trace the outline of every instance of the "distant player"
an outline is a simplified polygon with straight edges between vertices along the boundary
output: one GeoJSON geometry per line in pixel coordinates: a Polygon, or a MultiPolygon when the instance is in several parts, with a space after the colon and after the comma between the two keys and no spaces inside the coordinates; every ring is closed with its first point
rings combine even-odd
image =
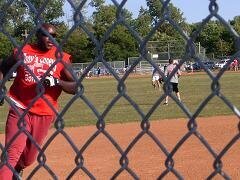
{"type": "MultiPolygon", "coordinates": [[[[179,78],[181,75],[181,71],[178,69],[176,73],[171,77],[170,82],[170,86],[173,92],[175,92],[177,97],[180,102],[181,100],[180,95],[178,87],[179,78]]],[[[176,67],[177,61],[174,61],[174,60],[170,58],[169,61],[169,63],[165,70],[164,74],[166,77],[170,77],[169,76],[176,67]]],[[[164,103],[164,105],[168,105],[168,97],[167,95],[164,103]]]]}
{"type": "Polygon", "coordinates": [[[238,71],[238,60],[236,59],[235,58],[233,62],[234,64],[234,71],[238,71]]]}
{"type": "MultiPolygon", "coordinates": [[[[162,78],[159,72],[156,68],[154,68],[152,74],[152,84],[154,88],[155,89],[159,89],[160,90],[162,82],[162,78]]],[[[161,66],[162,65],[159,65],[159,70],[161,66]]]]}

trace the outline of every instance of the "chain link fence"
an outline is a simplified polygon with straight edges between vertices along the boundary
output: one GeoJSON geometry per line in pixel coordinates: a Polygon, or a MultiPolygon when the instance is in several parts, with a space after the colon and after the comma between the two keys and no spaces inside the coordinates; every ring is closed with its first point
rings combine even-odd
{"type": "MultiPolygon", "coordinates": [[[[166,156],[165,169],[163,172],[159,172],[159,179],[166,177],[169,173],[173,173],[177,179],[185,179],[174,166],[174,156],[184,143],[191,136],[197,137],[201,143],[208,151],[214,159],[214,169],[207,179],[211,179],[217,176],[220,176],[225,179],[232,179],[229,175],[222,170],[222,159],[228,151],[240,138],[240,133],[233,137],[219,153],[215,152],[203,135],[198,131],[196,118],[212,98],[216,96],[220,98],[236,115],[239,119],[240,114],[236,107],[221,93],[219,81],[227,68],[222,68],[216,76],[208,69],[203,66],[202,59],[197,55],[196,48],[194,43],[206,24],[214,17],[220,21],[231,34],[234,38],[238,50],[231,58],[231,62],[236,57],[240,57],[240,42],[239,35],[230,25],[225,19],[218,14],[219,7],[216,0],[209,0],[209,13],[206,17],[200,24],[197,29],[191,36],[187,35],[175,21],[170,17],[171,13],[168,7],[170,0],[164,1],[159,0],[162,4],[164,8],[162,9],[163,15],[152,29],[147,36],[143,38],[138,35],[138,32],[129,25],[121,12],[122,8],[128,0],[123,0],[120,5],[116,0],[111,0],[117,8],[116,20],[104,35],[102,39],[98,40],[83,24],[84,18],[75,18],[86,1],[86,0],[81,3],[79,7],[75,7],[72,1],[68,0],[75,10],[74,19],[74,24],[72,28],[65,37],[70,35],[73,30],[80,27],[85,31],[94,44],[97,51],[97,55],[93,61],[85,67],[85,70],[77,80],[79,85],[79,90],[77,94],[72,97],[67,105],[56,115],[58,116],[55,123],[55,132],[46,142],[42,148],[35,144],[39,151],[38,160],[38,165],[27,178],[30,179],[35,175],[40,167],[44,167],[49,174],[54,179],[59,179],[53,171],[47,166],[46,161],[45,151],[51,144],[59,133],[66,139],[76,154],[76,167],[68,175],[67,179],[73,178],[76,172],[81,170],[91,179],[95,179],[94,175],[85,167],[83,153],[99,134],[103,134],[116,149],[120,155],[120,167],[110,179],[117,179],[125,170],[134,179],[140,179],[135,171],[128,166],[128,153],[134,148],[136,143],[141,139],[144,134],[148,136],[155,142],[158,147],[166,156]],[[164,79],[164,83],[165,92],[153,106],[148,113],[144,113],[137,104],[127,93],[125,87],[125,83],[131,72],[133,72],[142,59],[146,61],[152,66],[157,68],[160,74],[164,76],[162,71],[159,70],[157,65],[148,55],[147,45],[153,36],[156,29],[160,28],[164,22],[168,22],[182,37],[186,43],[184,56],[170,77],[164,79]],[[173,95],[168,87],[170,84],[170,79],[180,66],[189,59],[193,59],[197,62],[202,65],[206,73],[212,81],[211,88],[211,94],[205,98],[194,113],[193,113],[173,95]],[[171,97],[187,116],[189,120],[187,125],[188,131],[177,143],[170,152],[165,146],[151,131],[149,118],[156,108],[164,99],[167,95],[171,97]],[[109,37],[109,35],[117,25],[122,25],[126,27],[139,44],[139,50],[140,56],[131,63],[131,67],[127,70],[121,78],[118,75],[105,59],[103,49],[104,43],[109,37]],[[119,98],[123,98],[127,100],[140,116],[141,120],[140,124],[142,129],[136,137],[129,144],[124,150],[105,129],[106,125],[104,118],[108,113],[112,107],[119,98]],[[85,95],[81,83],[87,75],[88,72],[100,62],[112,74],[118,83],[118,93],[101,114],[91,103],[85,95]],[[78,148],[64,130],[64,123],[63,119],[64,114],[75,100],[79,98],[84,101],[94,113],[97,119],[96,131],[86,142],[82,147],[78,148]]],[[[7,96],[5,86],[7,78],[4,78],[0,85],[1,89],[1,96],[5,98],[10,105],[14,105],[7,96]]],[[[0,147],[2,154],[1,166],[7,163],[6,147],[1,143],[0,147]]],[[[1,27],[0,30],[12,43],[16,47],[20,49],[12,37],[1,27]]],[[[34,8],[30,1],[24,1],[31,11],[37,14],[41,13],[42,9],[38,11],[34,8]]],[[[21,64],[16,64],[11,71],[6,75],[9,76],[21,64]]],[[[11,6],[12,1],[7,1],[6,7],[11,6]]],[[[35,33],[31,33],[25,41],[26,42],[35,33]]],[[[18,118],[22,119],[29,108],[27,108],[25,113],[18,118]]],[[[1,12],[0,18],[4,17],[4,12],[1,12]]],[[[24,129],[19,129],[19,133],[24,132],[24,129]]],[[[62,45],[59,45],[60,52],[62,45]]],[[[13,166],[8,168],[13,170],[13,166]]],[[[48,4],[47,0],[43,3],[48,4]]],[[[29,136],[32,142],[34,140],[29,136]]],[[[230,62],[226,65],[231,65],[230,62]]],[[[33,76],[35,75],[30,72],[33,76]]]]}

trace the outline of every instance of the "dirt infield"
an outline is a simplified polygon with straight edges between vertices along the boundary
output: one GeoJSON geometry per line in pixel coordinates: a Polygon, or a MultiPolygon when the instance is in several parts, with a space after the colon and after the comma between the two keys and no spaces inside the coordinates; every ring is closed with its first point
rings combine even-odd
{"type": "MultiPolygon", "coordinates": [[[[173,157],[174,161],[174,169],[186,179],[206,179],[213,171],[213,166],[214,158],[196,137],[193,134],[180,148],[173,157]]],[[[145,134],[132,150],[128,154],[129,163],[128,167],[136,173],[140,179],[155,179],[166,169],[164,164],[166,159],[165,155],[149,136],[145,134]]],[[[110,179],[120,168],[119,162],[120,154],[104,135],[100,134],[86,150],[83,155],[85,167],[98,179],[110,179]]],[[[204,137],[212,147],[216,153],[219,153],[233,137],[239,133],[238,127],[239,119],[234,116],[220,116],[222,117],[202,118],[197,118],[198,130],[204,137]]],[[[47,161],[46,163],[55,173],[59,179],[66,179],[67,175],[75,168],[75,154],[71,147],[60,133],[46,151],[47,161]]],[[[182,118],[177,120],[164,120],[151,122],[150,130],[164,145],[168,151],[171,151],[179,140],[188,132],[187,125],[187,121],[182,118]]],[[[106,130],[124,150],[140,131],[139,123],[129,123],[127,124],[114,124],[106,126],[106,130]]],[[[239,139],[224,156],[222,159],[223,165],[223,171],[229,175],[233,179],[240,179],[240,141],[239,139]]],[[[88,127],[70,128],[65,128],[65,131],[78,147],[82,147],[86,140],[96,132],[96,126],[86,126],[88,127]]],[[[33,179],[53,179],[43,167],[35,175],[33,179]]],[[[91,179],[80,170],[72,179],[91,179]]],[[[126,170],[116,179],[133,179],[126,170]]],[[[28,176],[30,172],[37,164],[36,163],[24,171],[24,179],[28,176]]],[[[171,172],[163,179],[177,179],[171,172]]],[[[219,174],[215,179],[223,179],[219,174]]],[[[51,136],[54,131],[52,129],[48,136],[51,136]]],[[[1,140],[3,139],[3,135],[1,135],[1,140]]]]}

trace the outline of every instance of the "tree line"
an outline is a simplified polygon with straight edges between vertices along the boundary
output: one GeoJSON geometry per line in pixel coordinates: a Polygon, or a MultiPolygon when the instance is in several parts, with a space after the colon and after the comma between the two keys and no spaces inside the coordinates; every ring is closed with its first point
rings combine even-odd
{"type": "MultiPolygon", "coordinates": [[[[72,2],[78,13],[77,8],[80,4],[81,8],[78,14],[72,12],[73,16],[70,24],[78,23],[80,26],[70,33],[62,48],[73,56],[74,62],[80,62],[82,63],[91,61],[96,55],[97,48],[89,34],[90,33],[98,40],[106,39],[103,46],[104,58],[108,61],[123,61],[130,57],[139,56],[139,42],[132,34],[126,26],[133,28],[138,34],[141,39],[148,36],[150,31],[168,14],[175,23],[186,33],[190,36],[199,28],[202,22],[190,24],[186,22],[183,12],[173,4],[169,3],[168,7],[169,11],[163,10],[163,6],[159,0],[146,0],[147,8],[141,7],[138,15],[135,19],[131,12],[124,8],[120,11],[112,4],[106,4],[104,0],[91,0],[89,4],[81,6],[82,0],[73,0],[72,2]],[[89,18],[86,14],[88,5],[95,10],[89,18]],[[110,32],[109,29],[118,20],[118,22],[110,32]],[[117,19],[116,16],[121,16],[121,18],[117,19]],[[109,30],[110,34],[105,33],[109,30]]],[[[66,20],[63,20],[64,12],[63,7],[66,0],[51,0],[46,3],[44,0],[18,1],[9,2],[5,0],[0,2],[0,19],[1,23],[0,34],[0,58],[4,58],[10,54],[14,45],[22,46],[25,29],[29,33],[34,32],[34,28],[38,22],[47,22],[55,24],[58,30],[57,42],[63,42],[71,27],[66,20]]],[[[206,49],[206,55],[210,58],[219,58],[232,55],[237,51],[235,44],[235,40],[233,36],[226,27],[217,20],[212,20],[206,24],[199,35],[196,39],[196,43],[200,42],[202,46],[206,49]]],[[[163,42],[176,41],[184,42],[183,38],[177,30],[166,20],[158,27],[153,30],[155,30],[149,39],[151,41],[159,41],[163,42]]],[[[237,16],[228,22],[239,35],[240,32],[240,16],[237,16]]],[[[30,41],[34,41],[33,37],[30,41]]]]}

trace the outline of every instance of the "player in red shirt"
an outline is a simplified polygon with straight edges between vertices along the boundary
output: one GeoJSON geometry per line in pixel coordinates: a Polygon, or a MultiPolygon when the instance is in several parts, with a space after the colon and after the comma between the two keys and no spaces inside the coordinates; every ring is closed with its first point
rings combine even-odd
{"type": "Polygon", "coordinates": [[[77,86],[71,73],[69,72],[67,67],[71,67],[71,56],[66,53],[58,51],[51,39],[56,36],[56,30],[54,26],[50,24],[44,23],[40,29],[36,32],[37,44],[27,44],[21,49],[15,48],[13,54],[7,59],[1,62],[0,67],[0,80],[16,63],[20,63],[17,69],[17,75],[8,93],[9,97],[14,105],[14,107],[10,107],[5,130],[5,146],[7,153],[7,158],[0,170],[0,180],[9,180],[13,178],[19,178],[20,174],[24,168],[32,164],[35,160],[38,153],[38,149],[42,144],[52,123],[54,122],[58,108],[57,100],[60,95],[62,90],[70,94],[75,94],[77,90],[77,86]],[[33,143],[34,140],[37,144],[33,143]]]}

